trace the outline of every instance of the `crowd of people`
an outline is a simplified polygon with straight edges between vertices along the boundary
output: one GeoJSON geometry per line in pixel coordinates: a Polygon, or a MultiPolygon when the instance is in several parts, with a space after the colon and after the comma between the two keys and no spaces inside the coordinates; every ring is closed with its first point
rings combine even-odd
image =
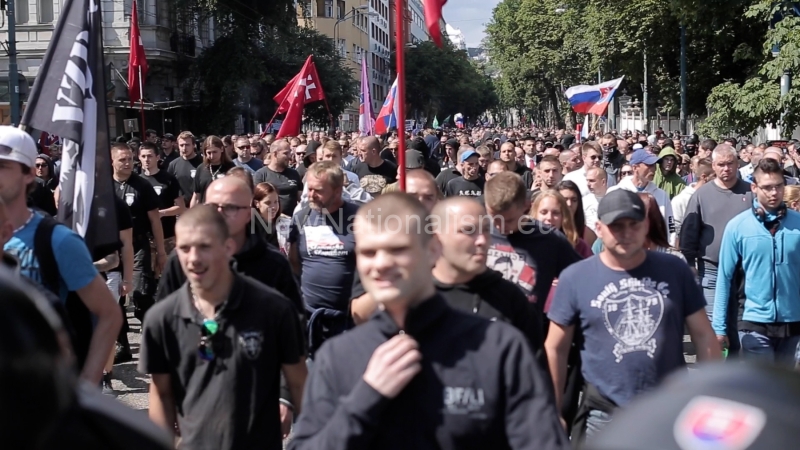
{"type": "MultiPolygon", "coordinates": [[[[653,448],[644,434],[634,443],[624,425],[635,422],[637,406],[650,392],[685,385],[687,353],[701,364],[728,359],[716,377],[738,385],[771,380],[772,389],[754,400],[698,380],[698,395],[709,395],[700,412],[688,396],[669,421],[696,420],[662,448],[697,449],[700,442],[725,442],[729,429],[747,418],[749,446],[775,438],[764,431],[773,413],[757,401],[795,401],[798,382],[789,372],[800,360],[800,201],[798,141],[782,147],[624,131],[579,138],[567,130],[483,127],[409,132],[402,156],[396,132],[375,136],[317,131],[279,140],[271,135],[202,136],[146,132],[144,141],[119,138],[110,147],[119,246],[93,256],[77,234],[56,222],[60,161],[58,145],[41,153],[33,139],[20,129],[0,126],[0,239],[4,249],[1,288],[13,293],[16,310],[38,334],[60,376],[47,382],[67,392],[41,425],[42,441],[64,435],[65,418],[88,388],[113,395],[113,367],[133,359],[126,313],[130,308],[143,325],[137,369],[150,377],[148,424],[129,424],[114,412],[115,428],[139,436],[125,445],[173,445],[193,449],[281,448],[289,437],[289,448],[470,448],[561,449],[573,446],[591,448],[653,448]],[[760,410],[762,423],[733,413],[760,410]],[[84,384],[68,374],[77,366],[84,384]],[[777,367],[753,369],[747,363],[769,364],[777,367]]],[[[73,429],[102,443],[87,424],[73,429]]],[[[36,397],[57,402],[58,388],[36,397]]],[[[35,368],[27,367],[12,380],[30,378],[35,368]]],[[[20,436],[18,448],[36,448],[20,436]]],[[[13,353],[21,361],[34,353],[13,353]]]]}

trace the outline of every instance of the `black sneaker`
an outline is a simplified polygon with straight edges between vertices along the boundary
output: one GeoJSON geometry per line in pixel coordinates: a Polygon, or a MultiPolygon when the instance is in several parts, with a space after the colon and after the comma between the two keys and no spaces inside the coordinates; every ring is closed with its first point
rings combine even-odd
{"type": "Polygon", "coordinates": [[[116,346],[115,353],[114,364],[118,364],[132,361],[133,357],[130,349],[117,343],[116,346]]]}
{"type": "Polygon", "coordinates": [[[114,391],[112,385],[112,374],[109,372],[104,372],[102,379],[101,385],[102,389],[102,393],[105,395],[114,395],[114,391]]]}

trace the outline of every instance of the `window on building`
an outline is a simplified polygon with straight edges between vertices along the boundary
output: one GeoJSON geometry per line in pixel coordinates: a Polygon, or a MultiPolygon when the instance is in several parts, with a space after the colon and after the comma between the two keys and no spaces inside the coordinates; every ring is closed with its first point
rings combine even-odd
{"type": "MultiPolygon", "coordinates": [[[[39,24],[46,24],[54,22],[53,9],[53,0],[39,0],[37,3],[37,20],[39,24]]],[[[18,4],[23,2],[19,2],[18,4]]]]}
{"type": "Polygon", "coordinates": [[[331,18],[333,17],[333,0],[325,0],[324,3],[324,17],[331,18]]]}
{"type": "Polygon", "coordinates": [[[15,6],[16,6],[15,14],[16,18],[16,25],[22,25],[27,24],[29,20],[29,6],[27,1],[20,2],[16,2],[15,6]]]}
{"type": "Polygon", "coordinates": [[[344,1],[342,0],[338,0],[336,3],[336,18],[339,19],[344,19],[345,13],[346,15],[345,10],[344,1]]]}

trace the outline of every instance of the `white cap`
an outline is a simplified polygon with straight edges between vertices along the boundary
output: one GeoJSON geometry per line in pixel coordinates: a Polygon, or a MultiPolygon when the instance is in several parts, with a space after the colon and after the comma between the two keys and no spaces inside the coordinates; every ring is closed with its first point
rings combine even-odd
{"type": "Polygon", "coordinates": [[[31,136],[24,131],[18,128],[10,126],[0,126],[0,160],[14,161],[30,168],[34,167],[35,161],[38,155],[36,144],[31,136]]]}
{"type": "Polygon", "coordinates": [[[635,150],[641,149],[644,148],[641,143],[637,143],[633,145],[632,149],[635,150]]]}

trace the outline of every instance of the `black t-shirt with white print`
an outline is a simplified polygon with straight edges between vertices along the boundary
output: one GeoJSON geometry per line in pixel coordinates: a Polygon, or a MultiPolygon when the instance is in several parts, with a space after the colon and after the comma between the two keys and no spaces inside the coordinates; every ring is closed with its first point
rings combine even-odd
{"type": "Polygon", "coordinates": [[[353,172],[359,177],[360,185],[362,189],[374,197],[381,194],[382,190],[389,184],[396,182],[397,170],[397,166],[391,162],[384,160],[378,167],[372,167],[364,162],[360,162],[353,168],[353,172]]]}
{"type": "Polygon", "coordinates": [[[467,180],[462,176],[451,180],[447,183],[444,193],[445,197],[465,196],[468,197],[481,197],[483,194],[483,189],[485,181],[485,178],[480,176],[474,180],[467,180]]]}
{"type": "MultiPolygon", "coordinates": [[[[175,200],[181,195],[179,183],[175,176],[163,170],[159,170],[155,175],[148,175],[142,174],[141,177],[152,185],[159,199],[159,209],[167,209],[175,205],[175,200]]],[[[174,237],[175,233],[176,216],[161,217],[164,239],[174,237]]]]}

